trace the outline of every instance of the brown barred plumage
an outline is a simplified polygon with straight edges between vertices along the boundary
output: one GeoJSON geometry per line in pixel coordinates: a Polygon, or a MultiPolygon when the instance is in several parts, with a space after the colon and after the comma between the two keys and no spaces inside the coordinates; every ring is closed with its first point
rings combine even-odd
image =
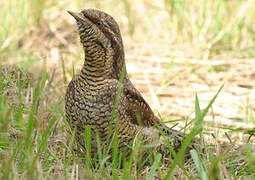
{"type": "Polygon", "coordinates": [[[83,46],[85,57],[84,64],[80,72],[74,76],[67,88],[65,105],[66,117],[72,128],[77,128],[77,132],[76,137],[82,147],[85,147],[83,137],[86,124],[92,127],[91,150],[93,155],[97,150],[97,143],[95,137],[95,132],[98,132],[100,139],[104,146],[109,146],[109,142],[106,137],[112,136],[113,131],[109,131],[111,122],[112,112],[118,88],[121,87],[122,90],[119,96],[119,101],[117,106],[113,123],[113,129],[115,128],[117,121],[119,126],[118,130],[119,142],[119,148],[122,152],[128,147],[132,146],[134,140],[139,132],[144,139],[150,139],[150,142],[156,142],[159,138],[159,131],[155,126],[157,125],[163,129],[167,129],[168,133],[177,132],[166,128],[154,114],[150,107],[130,81],[126,72],[125,64],[124,51],[121,35],[118,25],[111,16],[101,11],[92,9],[87,9],[78,13],[68,12],[76,19],[81,43],[83,46]],[[124,71],[124,77],[122,82],[120,82],[122,70],[124,71]]]}

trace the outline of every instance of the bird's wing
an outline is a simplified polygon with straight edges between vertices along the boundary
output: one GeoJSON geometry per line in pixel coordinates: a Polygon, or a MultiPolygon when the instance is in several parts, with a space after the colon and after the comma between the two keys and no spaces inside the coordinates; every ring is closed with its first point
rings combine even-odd
{"type": "Polygon", "coordinates": [[[150,107],[139,92],[133,85],[129,80],[123,87],[124,99],[128,114],[131,118],[132,123],[136,124],[136,125],[149,127],[154,126],[155,126],[162,131],[161,132],[165,134],[166,136],[175,137],[176,142],[180,143],[184,136],[184,134],[183,133],[168,127],[154,114],[150,107]]]}
{"type": "Polygon", "coordinates": [[[132,123],[139,125],[146,126],[148,127],[153,126],[156,124],[160,124],[160,121],[158,117],[156,117],[150,107],[139,92],[132,84],[133,83],[129,82],[125,84],[123,88],[123,92],[127,106],[128,112],[131,117],[132,121],[132,123]]]}

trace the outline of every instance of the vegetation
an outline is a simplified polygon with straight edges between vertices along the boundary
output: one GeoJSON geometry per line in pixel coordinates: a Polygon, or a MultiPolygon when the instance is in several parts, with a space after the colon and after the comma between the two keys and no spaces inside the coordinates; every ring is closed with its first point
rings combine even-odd
{"type": "MultiPolygon", "coordinates": [[[[182,112],[188,117],[182,120],[187,125],[181,130],[189,132],[183,143],[180,151],[171,158],[166,159],[158,152],[151,150],[150,154],[153,158],[143,160],[140,156],[141,144],[137,143],[134,147],[130,160],[121,165],[116,154],[112,161],[107,161],[108,155],[104,155],[97,161],[91,162],[89,155],[81,158],[74,153],[73,148],[75,142],[64,115],[64,95],[66,85],[81,63],[82,55],[79,45],[78,35],[74,33],[75,27],[73,20],[65,10],[77,11],[83,8],[99,8],[111,14],[119,22],[123,37],[127,54],[135,51],[132,49],[142,49],[140,54],[148,56],[168,58],[170,65],[177,58],[193,58],[202,59],[209,63],[215,59],[229,58],[242,59],[253,58],[255,54],[255,25],[253,21],[255,17],[255,0],[242,0],[238,1],[218,0],[187,1],[181,0],[165,0],[139,1],[135,3],[130,0],[99,1],[99,0],[76,1],[16,0],[0,1],[1,10],[0,15],[0,64],[1,68],[0,73],[0,179],[73,179],[77,177],[81,179],[89,178],[124,179],[152,179],[156,177],[163,179],[178,178],[193,179],[197,178],[208,179],[255,178],[255,165],[254,144],[248,142],[235,147],[236,140],[232,140],[221,147],[216,140],[204,142],[203,120],[208,112],[221,89],[211,99],[207,107],[202,111],[197,96],[194,105],[195,119],[189,116],[190,112],[182,112]],[[195,135],[200,136],[201,140],[198,150],[191,150],[191,159],[185,163],[183,159],[184,151],[195,135]]],[[[247,112],[244,120],[254,123],[254,109],[247,107],[247,112]]],[[[240,129],[231,129],[231,133],[241,133],[254,134],[254,128],[247,131],[240,129]]],[[[179,78],[167,83],[170,80],[163,80],[161,86],[168,86],[179,78]]],[[[224,67],[216,67],[212,71],[224,71],[224,67]]],[[[89,145],[90,140],[86,139],[85,143],[89,145]]],[[[185,73],[195,73],[191,70],[185,73]]],[[[90,137],[88,132],[86,137],[90,137]]]]}

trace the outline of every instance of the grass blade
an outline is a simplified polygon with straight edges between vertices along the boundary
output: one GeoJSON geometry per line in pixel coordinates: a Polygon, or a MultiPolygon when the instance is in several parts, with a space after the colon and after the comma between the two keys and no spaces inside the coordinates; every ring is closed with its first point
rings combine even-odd
{"type": "Polygon", "coordinates": [[[200,179],[203,180],[208,180],[208,177],[206,172],[203,166],[204,165],[202,165],[197,152],[195,149],[192,149],[191,152],[190,150],[191,156],[196,166],[196,168],[200,176],[200,179]]]}
{"type": "Polygon", "coordinates": [[[203,125],[203,121],[204,117],[207,113],[210,107],[211,107],[219,93],[222,90],[223,86],[224,85],[222,85],[216,94],[211,100],[207,106],[204,111],[200,112],[200,108],[199,103],[197,96],[196,97],[195,107],[196,109],[196,120],[195,124],[190,133],[182,142],[182,145],[173,162],[173,163],[167,173],[166,178],[167,179],[171,178],[171,177],[176,166],[177,165],[179,165],[181,168],[183,164],[183,159],[185,155],[184,155],[187,148],[191,142],[194,137],[202,131],[203,125]]]}

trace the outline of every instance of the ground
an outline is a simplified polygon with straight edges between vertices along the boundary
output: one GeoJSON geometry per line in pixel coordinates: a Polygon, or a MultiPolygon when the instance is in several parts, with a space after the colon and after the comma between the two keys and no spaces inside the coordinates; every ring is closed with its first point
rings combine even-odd
{"type": "Polygon", "coordinates": [[[211,113],[205,117],[205,121],[211,127],[211,131],[215,131],[216,127],[225,127],[231,129],[249,130],[253,126],[255,97],[254,88],[255,80],[254,82],[255,73],[251,70],[255,63],[254,59],[244,60],[238,59],[216,60],[207,61],[192,59],[173,59],[172,61],[167,58],[162,58],[146,56],[132,56],[127,54],[127,65],[131,80],[135,85],[151,103],[152,107],[159,112],[164,119],[184,119],[188,116],[193,117],[194,109],[195,94],[198,94],[201,108],[205,108],[217,90],[224,84],[224,88],[213,105],[211,113]]]}

